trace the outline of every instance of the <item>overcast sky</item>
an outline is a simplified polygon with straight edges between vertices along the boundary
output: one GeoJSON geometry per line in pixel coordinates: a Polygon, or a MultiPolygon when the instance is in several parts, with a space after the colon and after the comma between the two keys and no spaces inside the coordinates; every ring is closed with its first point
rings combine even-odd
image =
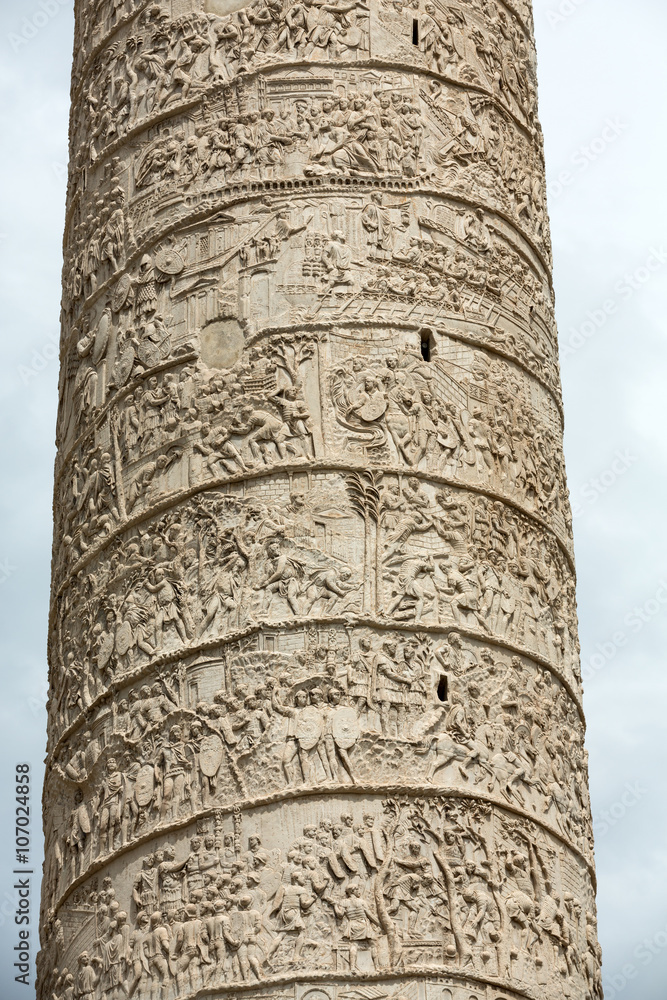
{"type": "MultiPolygon", "coordinates": [[[[542,124],[545,133],[566,418],[566,451],[575,518],[581,631],[593,803],[596,824],[600,930],[607,1000],[665,1000],[667,976],[667,790],[665,742],[667,611],[667,534],[664,527],[667,484],[667,331],[667,203],[664,195],[667,110],[665,59],[667,6],[660,0],[535,0],[542,124]]],[[[45,727],[46,633],[50,565],[53,444],[56,406],[58,322],[72,24],[70,4],[47,0],[0,1],[0,470],[0,661],[2,668],[0,731],[0,990],[4,1000],[33,995],[13,982],[11,950],[15,941],[11,899],[13,847],[12,790],[15,763],[27,759],[34,767],[35,844],[40,842],[40,789],[45,727]]],[[[37,882],[33,913],[38,914],[37,882]]]]}

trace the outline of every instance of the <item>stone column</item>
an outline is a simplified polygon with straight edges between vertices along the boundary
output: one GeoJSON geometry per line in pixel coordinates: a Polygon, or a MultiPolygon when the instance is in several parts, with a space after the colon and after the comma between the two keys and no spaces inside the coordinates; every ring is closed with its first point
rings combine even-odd
{"type": "Polygon", "coordinates": [[[601,996],[570,511],[562,455],[562,415],[531,9],[526,0],[412,0],[92,0],[77,4],[64,274],[50,657],[51,688],[45,806],[46,857],[38,996],[43,1000],[173,1000],[194,995],[290,1000],[594,1000],[601,996]]]}

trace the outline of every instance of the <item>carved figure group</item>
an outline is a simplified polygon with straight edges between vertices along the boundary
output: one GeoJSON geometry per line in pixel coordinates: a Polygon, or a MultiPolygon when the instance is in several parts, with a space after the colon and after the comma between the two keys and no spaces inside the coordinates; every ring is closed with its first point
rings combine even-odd
{"type": "Polygon", "coordinates": [[[277,848],[252,832],[243,845],[236,834],[225,833],[223,816],[191,837],[184,857],[168,846],[146,856],[134,880],[131,897],[118,899],[111,880],[79,901],[79,913],[96,926],[90,948],[76,956],[76,975],[57,967],[52,974],[58,1000],[66,997],[69,979],[79,983],[79,994],[97,998],[115,991],[144,998],[173,989],[176,996],[231,983],[270,982],[273,975],[317,961],[319,968],[361,975],[390,968],[417,971],[440,967],[513,978],[524,984],[549,988],[566,977],[592,999],[601,997],[594,917],[577,893],[564,886],[551,845],[533,827],[519,827],[508,815],[495,817],[486,807],[467,803],[405,802],[389,799],[356,817],[352,811],[310,822],[293,842],[277,848]]]}

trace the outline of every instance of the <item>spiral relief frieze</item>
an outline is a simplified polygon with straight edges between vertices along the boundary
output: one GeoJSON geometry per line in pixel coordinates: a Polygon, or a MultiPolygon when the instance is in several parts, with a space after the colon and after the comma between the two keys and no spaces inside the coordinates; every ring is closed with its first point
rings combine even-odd
{"type": "Polygon", "coordinates": [[[63,282],[60,400],[58,413],[45,821],[46,851],[38,996],[44,1000],[155,1000],[244,995],[261,1000],[598,1000],[602,998],[570,509],[562,447],[563,421],[531,9],[527,3],[360,0],[175,0],[165,3],[106,2],[77,4],[63,282]]]}

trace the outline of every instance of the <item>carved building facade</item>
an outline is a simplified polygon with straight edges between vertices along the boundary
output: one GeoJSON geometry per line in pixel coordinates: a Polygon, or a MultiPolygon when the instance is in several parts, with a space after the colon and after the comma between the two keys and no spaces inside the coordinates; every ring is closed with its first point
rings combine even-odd
{"type": "Polygon", "coordinates": [[[258,1000],[599,1000],[601,992],[570,512],[562,452],[562,414],[531,8],[524,0],[150,0],[91,0],[77,3],[64,264],[52,604],[40,1000],[249,996],[258,1000]]]}

